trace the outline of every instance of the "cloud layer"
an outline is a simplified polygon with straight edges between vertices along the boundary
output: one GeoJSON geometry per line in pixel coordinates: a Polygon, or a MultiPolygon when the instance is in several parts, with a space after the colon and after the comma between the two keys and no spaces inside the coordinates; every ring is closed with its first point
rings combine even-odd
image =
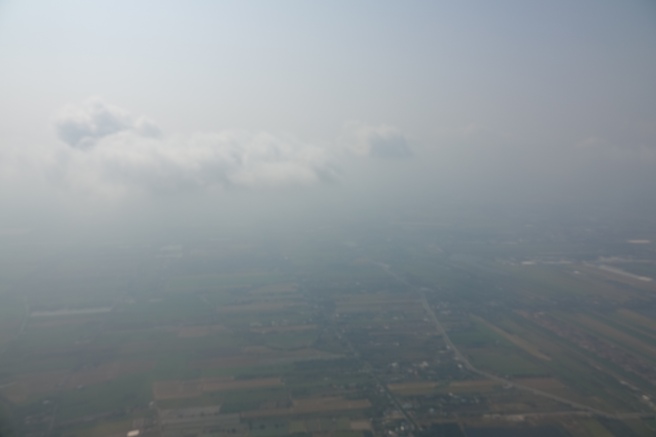
{"type": "Polygon", "coordinates": [[[188,137],[165,137],[155,123],[143,117],[135,117],[126,110],[92,99],[80,105],[66,107],[57,115],[54,125],[58,138],[68,146],[65,152],[60,153],[51,176],[66,185],[115,194],[133,190],[162,193],[233,188],[266,188],[295,185],[305,186],[333,181],[339,176],[340,160],[358,156],[390,159],[407,158],[412,155],[405,136],[395,127],[384,125],[372,126],[353,122],[346,126],[338,145],[320,147],[289,137],[267,133],[230,130],[195,134],[188,137]]]}

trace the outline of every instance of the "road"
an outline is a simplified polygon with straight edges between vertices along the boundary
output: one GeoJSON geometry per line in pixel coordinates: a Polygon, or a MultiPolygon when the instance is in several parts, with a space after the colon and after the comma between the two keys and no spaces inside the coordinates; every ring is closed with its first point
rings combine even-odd
{"type": "Polygon", "coordinates": [[[519,384],[514,381],[486,372],[475,367],[470,362],[453,343],[428,302],[424,291],[422,289],[421,294],[421,299],[422,305],[426,310],[439,332],[441,332],[446,343],[454,353],[455,359],[461,363],[466,369],[483,377],[500,382],[512,387],[568,405],[577,409],[584,410],[595,415],[616,419],[617,415],[610,414],[589,406],[584,405],[534,388],[519,384]]]}
{"type": "MultiPolygon", "coordinates": [[[[512,380],[504,378],[474,367],[467,358],[454,344],[427,300],[426,291],[434,291],[426,288],[417,290],[421,304],[433,322],[439,334],[442,335],[448,347],[453,351],[455,359],[468,370],[485,378],[500,382],[508,386],[567,405],[573,408],[584,411],[590,414],[611,419],[653,418],[655,414],[645,413],[609,413],[550,393],[520,384],[512,380]]],[[[412,284],[396,273],[387,264],[371,260],[370,262],[383,268],[387,273],[398,281],[407,286],[413,288],[412,284]]]]}
{"type": "Polygon", "coordinates": [[[414,430],[418,430],[420,428],[414,419],[402,406],[396,397],[387,386],[387,384],[378,377],[374,371],[373,366],[366,360],[362,356],[353,346],[350,341],[342,336],[339,332],[335,331],[335,333],[338,339],[346,344],[348,348],[353,355],[363,366],[362,366],[372,379],[374,379],[379,387],[384,390],[388,398],[403,415],[414,430]]]}

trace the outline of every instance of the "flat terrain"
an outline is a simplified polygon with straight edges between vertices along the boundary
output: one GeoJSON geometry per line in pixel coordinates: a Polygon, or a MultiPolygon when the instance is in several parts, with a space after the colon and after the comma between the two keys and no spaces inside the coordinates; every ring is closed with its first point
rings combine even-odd
{"type": "Polygon", "coordinates": [[[532,226],[474,219],[424,217],[419,220],[395,221],[376,227],[361,225],[261,240],[194,239],[136,246],[69,247],[67,253],[47,255],[26,263],[34,247],[16,242],[11,249],[22,256],[2,258],[4,288],[0,289],[0,393],[3,418],[21,435],[36,437],[114,437],[136,428],[145,436],[326,436],[491,435],[656,436],[656,282],[639,279],[652,274],[656,251],[651,242],[633,244],[627,230],[602,231],[598,222],[569,225],[547,222],[532,226]]]}

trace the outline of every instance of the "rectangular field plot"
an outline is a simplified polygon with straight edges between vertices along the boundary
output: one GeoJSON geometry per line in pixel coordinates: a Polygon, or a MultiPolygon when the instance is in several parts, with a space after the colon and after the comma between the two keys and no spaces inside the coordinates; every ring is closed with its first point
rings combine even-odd
{"type": "Polygon", "coordinates": [[[353,400],[340,397],[320,397],[318,398],[303,398],[293,400],[292,404],[289,408],[266,409],[246,412],[241,415],[245,418],[285,416],[294,415],[341,411],[362,410],[372,407],[370,401],[366,399],[359,399],[353,400]]]}
{"type": "Polygon", "coordinates": [[[280,378],[269,378],[237,380],[230,378],[205,378],[207,379],[179,381],[162,381],[153,383],[153,392],[155,400],[164,400],[197,397],[209,392],[216,392],[279,387],[284,386],[280,378]]]}
{"type": "Polygon", "coordinates": [[[435,382],[431,381],[411,382],[397,383],[389,384],[388,387],[394,393],[405,396],[414,395],[422,395],[434,393],[452,393],[456,394],[471,393],[483,393],[500,389],[502,384],[493,380],[467,380],[469,381],[446,382],[435,382]]]}
{"type": "Polygon", "coordinates": [[[541,376],[549,373],[548,369],[518,354],[492,348],[469,349],[467,353],[471,359],[472,364],[478,367],[491,370],[501,375],[506,375],[515,377],[524,376],[541,376]]]}

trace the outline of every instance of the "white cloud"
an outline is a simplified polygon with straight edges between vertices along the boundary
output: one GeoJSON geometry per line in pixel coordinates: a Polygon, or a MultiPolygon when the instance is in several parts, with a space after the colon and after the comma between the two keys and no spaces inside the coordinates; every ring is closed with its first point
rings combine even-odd
{"type": "Polygon", "coordinates": [[[12,186],[38,186],[49,192],[79,194],[100,199],[119,199],[128,196],[146,194],[170,194],[219,191],[233,189],[264,190],[295,186],[305,187],[333,182],[345,176],[344,172],[351,171],[367,178],[378,177],[376,159],[353,160],[354,155],[389,160],[412,156],[405,135],[396,128],[385,125],[370,126],[359,123],[350,123],[336,142],[326,142],[319,147],[286,135],[238,130],[225,130],[187,135],[164,135],[154,122],[94,98],[80,105],[65,107],[54,119],[55,132],[61,143],[9,144],[0,149],[0,179],[5,186],[4,193],[9,193],[12,186]],[[355,167],[349,165],[349,161],[357,162],[355,167]]]}
{"type": "Polygon", "coordinates": [[[228,130],[215,133],[200,133],[184,138],[164,138],[155,124],[147,119],[134,117],[122,109],[95,100],[78,107],[68,107],[57,117],[55,125],[59,138],[71,147],[61,153],[55,171],[51,171],[51,179],[79,189],[113,195],[122,194],[132,190],[164,193],[234,187],[253,188],[274,187],[290,185],[308,185],[328,181],[335,177],[335,166],[325,149],[273,134],[228,130]]]}

